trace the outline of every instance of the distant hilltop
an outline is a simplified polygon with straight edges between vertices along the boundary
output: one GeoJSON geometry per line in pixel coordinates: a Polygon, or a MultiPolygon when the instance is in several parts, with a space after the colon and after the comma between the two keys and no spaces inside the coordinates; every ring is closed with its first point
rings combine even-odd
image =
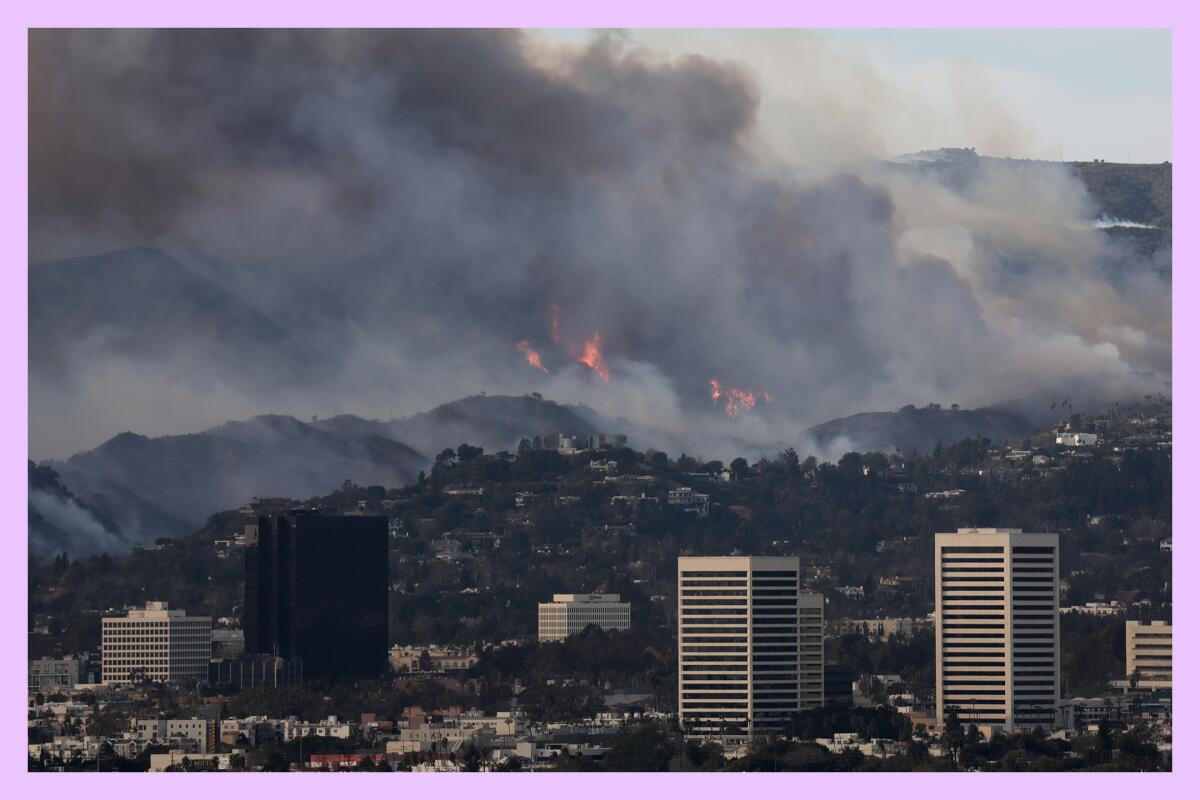
{"type": "Polygon", "coordinates": [[[1061,161],[998,157],[979,155],[974,147],[945,147],[897,156],[889,163],[903,169],[913,169],[930,174],[953,189],[961,190],[980,169],[1020,169],[1067,166],[1082,183],[1095,206],[1096,220],[1115,220],[1127,223],[1116,227],[1148,228],[1159,229],[1146,249],[1151,251],[1170,244],[1170,232],[1172,225],[1172,166],[1170,162],[1152,163],[1121,163],[1098,159],[1086,161],[1061,161]]]}
{"type": "Polygon", "coordinates": [[[1094,163],[1133,166],[1155,166],[1170,165],[1171,161],[1155,162],[1112,162],[1101,159],[1063,161],[1055,159],[1036,159],[1002,156],[979,155],[975,147],[942,147],[898,155],[892,160],[897,163],[909,163],[932,162],[977,159],[985,159],[999,161],[1045,163],[1066,163],[1073,164],[1094,163]]]}

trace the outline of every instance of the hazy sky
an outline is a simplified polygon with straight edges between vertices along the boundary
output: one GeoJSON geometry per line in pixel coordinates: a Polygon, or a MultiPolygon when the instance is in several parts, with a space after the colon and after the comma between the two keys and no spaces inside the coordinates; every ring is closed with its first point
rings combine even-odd
{"type": "MultiPolygon", "coordinates": [[[[787,100],[797,83],[825,79],[808,71],[813,49],[825,50],[824,68],[833,60],[862,79],[863,92],[850,92],[841,99],[850,108],[861,107],[866,113],[878,112],[880,83],[888,87],[888,111],[895,119],[888,138],[878,144],[893,154],[943,146],[975,146],[990,155],[1058,159],[1157,162],[1171,159],[1171,39],[1169,30],[911,30],[747,31],[648,30],[631,32],[634,40],[672,55],[695,52],[740,62],[758,76],[765,117],[786,112],[787,100]],[[979,127],[981,119],[993,126],[998,117],[981,106],[997,106],[1009,120],[1010,128],[1000,132],[979,127]]],[[[549,38],[577,42],[593,35],[586,31],[551,31],[549,38]]],[[[843,92],[846,80],[836,81],[843,92]]]]}

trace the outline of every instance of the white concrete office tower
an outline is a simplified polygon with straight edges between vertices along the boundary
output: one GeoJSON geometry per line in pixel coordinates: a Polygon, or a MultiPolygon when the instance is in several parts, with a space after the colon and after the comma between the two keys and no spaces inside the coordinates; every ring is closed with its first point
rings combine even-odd
{"type": "Polygon", "coordinates": [[[170,610],[166,602],[148,602],[144,609],[131,610],[125,616],[102,618],[102,682],[115,685],[128,684],[144,678],[154,682],[177,683],[190,680],[207,681],[211,651],[211,617],[188,616],[184,610],[170,610]]]}
{"type": "Polygon", "coordinates": [[[935,535],[936,660],[937,724],[944,724],[952,708],[961,723],[1009,731],[1035,728],[1052,729],[1058,722],[1060,661],[1059,652],[1059,566],[1058,533],[1024,533],[1017,529],[971,528],[935,535]]]}
{"type": "Polygon", "coordinates": [[[1153,621],[1148,624],[1132,621],[1126,621],[1126,670],[1129,678],[1138,688],[1155,689],[1172,689],[1172,625],[1164,621],[1153,621]]]}
{"type": "Polygon", "coordinates": [[[628,630],[630,626],[630,603],[621,602],[619,594],[555,594],[551,603],[538,603],[538,641],[561,641],[567,637],[581,633],[587,626],[594,625],[604,630],[628,630]]]}
{"type": "Polygon", "coordinates": [[[779,729],[793,713],[823,704],[823,595],[800,591],[798,557],[679,557],[678,562],[678,628],[679,722],[687,738],[738,742],[779,729]]]}

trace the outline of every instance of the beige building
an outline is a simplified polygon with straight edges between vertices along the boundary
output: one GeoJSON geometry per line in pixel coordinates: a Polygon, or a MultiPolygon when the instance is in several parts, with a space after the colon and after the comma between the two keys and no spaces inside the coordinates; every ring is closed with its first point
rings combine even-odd
{"type": "Polygon", "coordinates": [[[70,657],[62,658],[47,658],[29,659],[29,692],[50,692],[73,688],[87,678],[87,659],[70,657]]]}
{"type": "Polygon", "coordinates": [[[841,619],[829,621],[829,635],[839,636],[857,634],[884,641],[893,637],[910,637],[923,630],[927,630],[933,626],[932,619],[900,618],[875,618],[871,619],[841,619]]]}
{"type": "Polygon", "coordinates": [[[169,609],[166,602],[148,602],[144,609],[135,609],[120,617],[103,617],[102,622],[102,683],[119,685],[128,684],[144,678],[154,682],[177,683],[190,680],[207,681],[212,645],[210,617],[188,616],[184,610],[169,609]]]}
{"type": "Polygon", "coordinates": [[[580,634],[588,625],[594,625],[603,630],[628,630],[630,626],[630,603],[621,602],[619,594],[554,594],[552,602],[538,604],[538,641],[560,641],[569,636],[580,634]]]}
{"type": "Polygon", "coordinates": [[[478,656],[467,648],[436,645],[432,644],[424,647],[409,645],[393,645],[389,651],[389,663],[393,671],[419,671],[423,669],[434,671],[458,671],[470,669],[478,662],[478,656]],[[422,666],[422,660],[426,660],[426,665],[422,666]]]}
{"type": "Polygon", "coordinates": [[[961,723],[1009,731],[1039,727],[1049,730],[1058,723],[1060,659],[1059,652],[1058,534],[1050,533],[1024,533],[1017,529],[971,528],[935,535],[936,677],[937,722],[941,727],[952,709],[961,723]]]}
{"type": "Polygon", "coordinates": [[[679,557],[678,562],[678,629],[679,721],[686,737],[735,743],[779,729],[793,713],[823,704],[823,596],[801,590],[799,558],[793,557],[679,557]]]}
{"type": "Polygon", "coordinates": [[[1164,621],[1154,621],[1147,624],[1133,621],[1126,621],[1126,672],[1131,681],[1136,681],[1136,687],[1154,689],[1172,689],[1172,625],[1164,621]]]}

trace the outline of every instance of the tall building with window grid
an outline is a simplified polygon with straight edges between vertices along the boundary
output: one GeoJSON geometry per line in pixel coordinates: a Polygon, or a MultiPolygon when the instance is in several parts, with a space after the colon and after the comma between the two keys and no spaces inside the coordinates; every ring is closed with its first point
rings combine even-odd
{"type": "Polygon", "coordinates": [[[962,724],[1009,731],[1052,728],[1058,723],[1060,660],[1059,602],[1059,536],[1053,533],[1025,533],[1017,529],[965,528],[953,533],[935,533],[936,683],[937,720],[940,727],[954,717],[962,724]]]}
{"type": "Polygon", "coordinates": [[[678,562],[678,706],[680,726],[688,738],[717,740],[734,743],[782,729],[790,717],[802,710],[823,705],[823,595],[801,590],[798,557],[679,557],[678,562]]]}
{"type": "Polygon", "coordinates": [[[1126,621],[1126,662],[1127,676],[1141,689],[1172,689],[1172,625],[1164,620],[1145,623],[1136,621],[1126,621]]]}
{"type": "Polygon", "coordinates": [[[187,681],[207,681],[211,653],[211,616],[189,616],[182,609],[169,609],[166,602],[148,602],[144,608],[131,610],[125,616],[102,617],[102,683],[124,685],[144,679],[159,683],[181,683],[187,681]]]}

